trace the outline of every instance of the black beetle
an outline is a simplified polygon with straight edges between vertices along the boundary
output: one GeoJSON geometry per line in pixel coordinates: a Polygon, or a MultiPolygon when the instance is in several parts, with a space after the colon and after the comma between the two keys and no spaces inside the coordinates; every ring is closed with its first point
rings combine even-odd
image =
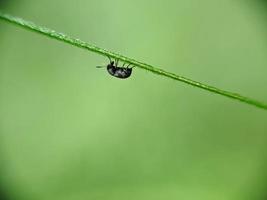
{"type": "Polygon", "coordinates": [[[96,66],[99,68],[106,67],[109,74],[113,76],[121,79],[125,79],[131,76],[132,72],[132,68],[130,68],[128,67],[132,64],[130,64],[125,68],[124,69],[125,62],[122,67],[118,67],[118,60],[114,60],[117,62],[112,61],[109,57],[110,63],[106,66],[96,66]]]}

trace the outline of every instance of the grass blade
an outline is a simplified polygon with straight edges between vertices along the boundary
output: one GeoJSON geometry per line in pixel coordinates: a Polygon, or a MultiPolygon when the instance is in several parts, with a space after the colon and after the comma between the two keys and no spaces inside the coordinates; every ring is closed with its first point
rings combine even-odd
{"type": "Polygon", "coordinates": [[[251,98],[243,96],[239,94],[220,89],[209,85],[198,82],[170,72],[168,72],[162,69],[154,67],[154,66],[140,62],[136,60],[127,57],[98,47],[80,40],[71,37],[65,34],[57,32],[48,28],[41,26],[36,25],[32,22],[27,21],[21,18],[16,17],[0,12],[0,19],[22,27],[49,37],[72,45],[81,48],[94,52],[98,54],[112,58],[117,59],[124,62],[152,72],[156,74],[164,76],[175,80],[180,81],[193,86],[215,93],[240,101],[244,103],[248,104],[267,110],[267,104],[251,98]]]}

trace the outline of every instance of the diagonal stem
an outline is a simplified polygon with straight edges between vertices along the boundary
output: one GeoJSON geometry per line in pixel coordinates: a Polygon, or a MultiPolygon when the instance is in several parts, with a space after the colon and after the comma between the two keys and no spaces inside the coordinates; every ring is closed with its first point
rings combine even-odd
{"type": "Polygon", "coordinates": [[[138,61],[116,53],[106,50],[85,42],[78,39],[73,38],[65,34],[61,33],[55,31],[35,24],[26,20],[2,13],[0,12],[0,19],[4,20],[32,31],[37,32],[44,35],[57,40],[65,42],[74,46],[88,50],[99,54],[105,56],[119,60],[125,63],[131,64],[135,66],[139,67],[152,72],[156,74],[164,76],[172,79],[177,80],[196,87],[215,93],[249,104],[263,109],[267,110],[267,104],[251,98],[243,96],[239,94],[227,91],[205,84],[201,83],[167,71],[152,66],[138,61]]]}

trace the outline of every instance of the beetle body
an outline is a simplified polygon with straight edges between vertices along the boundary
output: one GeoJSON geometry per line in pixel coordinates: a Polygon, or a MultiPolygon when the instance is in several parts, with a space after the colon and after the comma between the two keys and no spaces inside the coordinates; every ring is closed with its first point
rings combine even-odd
{"type": "Polygon", "coordinates": [[[109,74],[113,76],[121,79],[125,79],[131,76],[132,70],[132,68],[129,68],[117,67],[117,65],[114,65],[114,61],[111,61],[107,66],[107,70],[109,74]]]}
{"type": "Polygon", "coordinates": [[[130,64],[125,68],[125,66],[124,68],[125,62],[122,67],[118,67],[118,62],[120,61],[116,60],[116,62],[113,61],[108,57],[110,61],[110,63],[108,65],[104,66],[97,66],[97,68],[103,68],[103,67],[107,69],[107,70],[110,75],[120,79],[125,79],[131,76],[132,72],[132,68],[134,67],[129,68],[130,64]]]}

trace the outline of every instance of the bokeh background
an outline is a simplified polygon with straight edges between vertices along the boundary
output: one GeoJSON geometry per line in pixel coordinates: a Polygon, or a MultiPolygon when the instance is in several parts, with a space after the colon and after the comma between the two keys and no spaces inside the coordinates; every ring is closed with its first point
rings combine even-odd
{"type": "MultiPolygon", "coordinates": [[[[180,200],[263,200],[267,198],[267,140],[267,112],[263,110],[162,77],[135,67],[132,77],[126,80],[119,80],[108,75],[106,71],[94,67],[108,63],[107,58],[25,30],[0,20],[0,173],[1,199],[6,200],[82,200],[87,199],[98,200],[117,200],[121,199],[138,200],[180,200]]],[[[0,0],[1,11],[24,18],[91,43],[184,76],[267,102],[267,12],[267,2],[262,0],[165,0],[150,1],[138,0],[133,1],[117,0],[77,0],[73,1],[57,0],[0,0]]]]}

